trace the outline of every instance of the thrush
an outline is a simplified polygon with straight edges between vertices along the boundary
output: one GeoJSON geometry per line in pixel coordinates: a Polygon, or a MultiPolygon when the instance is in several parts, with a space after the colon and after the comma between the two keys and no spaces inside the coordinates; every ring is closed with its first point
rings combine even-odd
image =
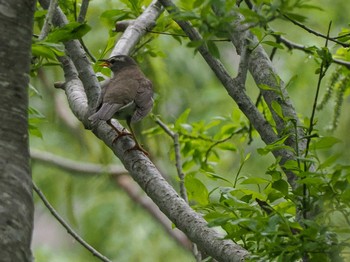
{"type": "Polygon", "coordinates": [[[153,94],[152,83],[143,73],[132,57],[124,55],[118,55],[102,61],[102,65],[110,68],[113,74],[110,80],[102,87],[98,111],[90,116],[89,119],[93,125],[99,120],[107,121],[107,122],[118,134],[116,139],[129,133],[118,130],[110,121],[113,117],[120,120],[125,120],[135,141],[135,149],[139,149],[146,153],[138,143],[131,125],[143,119],[151,110],[153,106],[153,94]]]}

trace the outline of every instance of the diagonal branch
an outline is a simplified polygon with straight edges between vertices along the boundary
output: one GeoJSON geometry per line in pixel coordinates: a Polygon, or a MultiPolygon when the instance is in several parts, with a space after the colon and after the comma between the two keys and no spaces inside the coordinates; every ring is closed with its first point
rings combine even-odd
{"type": "MultiPolygon", "coordinates": [[[[121,161],[132,177],[141,187],[167,217],[181,230],[187,235],[189,239],[197,244],[200,250],[204,250],[207,254],[220,261],[243,261],[248,254],[246,250],[229,240],[223,239],[223,236],[208,226],[207,222],[189,206],[165,180],[152,162],[143,154],[136,150],[129,150],[133,145],[131,138],[125,136],[115,141],[115,132],[107,123],[101,122],[93,132],[99,138],[109,147],[121,161]]],[[[68,53],[78,71],[81,82],[74,77],[66,79],[65,89],[68,99],[75,99],[70,101],[70,103],[73,113],[80,119],[85,116],[82,120],[87,127],[89,125],[85,121],[87,108],[86,103],[88,100],[90,111],[96,103],[99,92],[97,80],[91,66],[77,41],[70,41],[64,44],[68,53]],[[85,104],[83,105],[75,105],[81,101],[85,104]],[[83,111],[76,111],[76,109],[83,109],[83,111]],[[75,92],[74,97],[70,94],[75,92]]],[[[125,32],[113,51],[112,54],[127,54],[134,46],[140,37],[134,37],[135,33],[137,35],[147,33],[136,28],[148,28],[148,25],[154,24],[161,11],[158,1],[153,1],[140,17],[137,18],[132,26],[127,28],[125,32]],[[138,25],[140,22],[144,26],[138,25]]],[[[54,22],[58,26],[62,25],[67,21],[62,12],[58,8],[57,17],[54,22]]],[[[64,67],[65,75],[69,75],[68,67],[64,67]]],[[[40,0],[40,2],[47,6],[47,0],[40,0]]],[[[113,125],[120,125],[115,120],[113,125]]]]}
{"type": "MultiPolygon", "coordinates": [[[[85,110],[84,115],[79,114],[79,120],[83,121],[84,126],[88,127],[89,123],[87,119],[93,110],[94,111],[97,104],[98,98],[100,91],[100,86],[95,75],[95,73],[87,56],[83,48],[78,40],[72,40],[64,43],[66,50],[75,66],[76,70],[79,75],[80,80],[82,81],[85,92],[88,99],[88,108],[85,110]]],[[[56,26],[62,26],[68,23],[67,19],[60,8],[56,8],[55,13],[53,20],[53,24],[56,26]]],[[[48,8],[50,0],[39,0],[40,5],[44,8],[48,8]]]]}
{"type": "Polygon", "coordinates": [[[34,190],[47,208],[51,213],[57,220],[67,231],[72,237],[89,251],[92,255],[105,262],[113,262],[100,253],[79,236],[58,213],[50,203],[40,189],[33,183],[33,188],[34,190]]]}
{"type": "MultiPolygon", "coordinates": [[[[276,89],[276,91],[262,91],[267,104],[271,106],[272,101],[276,100],[280,102],[281,98],[277,95],[277,91],[283,90],[284,98],[282,107],[286,116],[291,116],[292,119],[297,119],[295,111],[287,97],[286,91],[283,88],[283,82],[279,80],[270,60],[263,48],[259,45],[257,40],[246,30],[239,15],[235,14],[236,20],[231,23],[236,32],[230,34],[230,38],[239,53],[249,61],[242,60],[240,64],[241,75],[234,79],[232,79],[228,72],[220,61],[211,55],[205,45],[201,45],[198,50],[227,91],[258,132],[265,143],[270,144],[278,140],[279,137],[254,104],[244,90],[244,78],[246,62],[249,70],[258,86],[262,84],[276,89]],[[256,48],[249,51],[249,55],[244,51],[248,42],[256,48]]],[[[189,37],[191,41],[200,41],[202,38],[198,31],[187,21],[174,19],[176,22],[189,37]]],[[[283,149],[272,151],[276,159],[281,159],[281,164],[295,157],[290,151],[283,149]]],[[[170,14],[178,13],[179,9],[175,6],[171,0],[159,0],[170,14]]],[[[280,134],[284,129],[284,121],[278,115],[273,113],[280,134]]],[[[296,187],[295,180],[295,174],[291,172],[287,172],[288,180],[292,187],[296,187]]]]}
{"type": "Polygon", "coordinates": [[[44,164],[54,165],[55,166],[76,175],[90,175],[94,176],[100,174],[109,174],[118,186],[122,188],[132,200],[139,204],[156,220],[163,226],[164,230],[180,244],[184,248],[188,250],[191,248],[191,244],[187,237],[180,231],[171,227],[171,222],[158,208],[152,201],[152,200],[143,194],[140,194],[140,189],[134,181],[127,175],[127,171],[121,165],[108,165],[106,166],[98,164],[85,163],[76,161],[50,153],[34,149],[30,150],[32,160],[40,162],[44,164]]]}

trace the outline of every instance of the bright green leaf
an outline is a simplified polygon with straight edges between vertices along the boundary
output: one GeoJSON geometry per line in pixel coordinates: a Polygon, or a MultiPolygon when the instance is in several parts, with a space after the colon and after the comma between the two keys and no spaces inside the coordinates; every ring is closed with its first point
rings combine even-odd
{"type": "Polygon", "coordinates": [[[278,102],[274,100],[273,102],[272,100],[271,106],[272,108],[279,117],[283,119],[284,118],[283,113],[282,107],[281,106],[278,102]]]}
{"type": "Polygon", "coordinates": [[[198,179],[187,175],[185,178],[185,184],[189,201],[193,201],[199,204],[200,205],[207,205],[209,202],[209,194],[207,189],[203,183],[198,179]]]}
{"type": "Polygon", "coordinates": [[[288,194],[288,190],[289,186],[287,182],[285,180],[281,179],[280,180],[274,181],[272,184],[272,188],[273,188],[279,191],[283,194],[286,195],[288,194]]]}
{"type": "Polygon", "coordinates": [[[283,45],[280,44],[273,41],[263,41],[262,43],[279,49],[284,49],[283,45]]]}
{"type": "Polygon", "coordinates": [[[91,27],[85,23],[72,22],[60,27],[55,29],[47,36],[46,41],[56,43],[61,42],[65,42],[74,39],[78,39],[82,38],[85,34],[91,30],[91,27]]]}

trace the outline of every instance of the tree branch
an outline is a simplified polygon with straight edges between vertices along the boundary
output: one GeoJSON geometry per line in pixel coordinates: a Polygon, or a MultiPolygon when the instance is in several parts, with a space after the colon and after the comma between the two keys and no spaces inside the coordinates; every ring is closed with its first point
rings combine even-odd
{"type": "Polygon", "coordinates": [[[114,176],[118,176],[128,174],[127,170],[123,167],[118,165],[107,165],[107,166],[95,164],[84,163],[75,161],[47,152],[43,152],[32,148],[30,151],[32,159],[40,162],[49,164],[54,165],[69,172],[73,172],[76,174],[80,174],[84,176],[88,175],[105,174],[110,174],[114,176]]]}
{"type": "MultiPolygon", "coordinates": [[[[93,131],[97,137],[104,141],[121,161],[134,179],[169,219],[205,252],[220,261],[243,261],[247,255],[247,251],[230,240],[226,240],[213,229],[208,227],[207,222],[198,214],[188,206],[188,205],[164,179],[151,161],[142,153],[136,150],[128,150],[133,147],[132,139],[127,135],[115,141],[115,131],[106,123],[101,121],[93,131]]],[[[72,84],[65,83],[65,89],[68,99],[75,99],[70,101],[71,108],[75,109],[80,107],[80,105],[76,105],[78,101],[86,102],[86,98],[88,98],[90,110],[92,105],[96,105],[97,98],[99,90],[95,75],[82,50],[80,45],[75,41],[70,41],[65,44],[67,51],[79,73],[82,83],[75,78],[71,79],[65,79],[72,84]],[[77,92],[72,88],[67,90],[68,85],[76,88],[77,92]],[[82,91],[84,87],[86,96],[82,91]],[[70,95],[74,92],[77,96],[70,95]]],[[[143,14],[136,19],[134,24],[126,29],[123,35],[114,48],[112,55],[119,54],[127,54],[135,46],[137,42],[146,31],[144,29],[155,23],[155,19],[160,15],[161,11],[160,5],[157,1],[153,1],[143,14]]],[[[61,25],[67,20],[58,8],[58,18],[53,22],[57,25],[61,25]]],[[[83,121],[86,119],[86,113],[73,110],[74,113],[79,113],[78,118],[84,115],[83,121]]],[[[113,120],[113,124],[117,127],[121,127],[119,123],[113,120]]],[[[86,104],[82,106],[87,111],[86,104]]],[[[88,123],[84,121],[84,125],[88,126],[88,123]]],[[[45,0],[40,0],[41,3],[47,1],[45,0]]]]}
{"type": "MultiPolygon", "coordinates": [[[[79,114],[79,118],[83,123],[85,127],[89,127],[90,123],[87,119],[91,113],[95,111],[100,91],[100,86],[98,82],[90,62],[79,41],[80,40],[72,40],[64,43],[66,50],[75,66],[76,70],[79,75],[79,79],[82,81],[85,92],[88,99],[88,108],[79,114]],[[81,114],[84,113],[84,115],[81,114]]],[[[54,16],[53,23],[56,26],[62,26],[68,23],[67,19],[60,8],[56,8],[56,11],[54,16]]],[[[39,2],[43,8],[48,8],[49,0],[39,0],[39,2]]]]}
{"type": "Polygon", "coordinates": [[[67,231],[73,238],[83,246],[96,257],[102,261],[107,262],[113,262],[104,256],[96,250],[80,237],[64,220],[53,207],[46,198],[45,196],[37,186],[33,183],[33,188],[34,190],[45,205],[51,213],[57,220],[67,231]]]}
{"type": "MultiPolygon", "coordinates": [[[[280,133],[284,130],[284,122],[271,108],[271,103],[275,100],[279,101],[282,99],[277,95],[277,91],[281,90],[284,99],[282,107],[286,116],[290,116],[294,119],[296,117],[294,109],[287,98],[286,92],[283,88],[283,82],[279,79],[267,55],[264,50],[253,36],[247,34],[249,33],[241,23],[242,19],[241,15],[235,14],[237,20],[233,22],[232,28],[235,28],[235,33],[230,33],[230,38],[239,53],[244,57],[244,45],[248,42],[256,48],[250,51],[249,56],[248,68],[254,78],[257,85],[263,84],[276,89],[276,91],[263,91],[264,97],[268,104],[276,122],[280,133]]],[[[270,144],[278,140],[278,136],[245,92],[242,80],[240,77],[232,79],[222,63],[211,55],[204,44],[197,49],[221,82],[230,95],[258,132],[265,143],[270,144]]],[[[189,22],[175,19],[175,21],[189,37],[191,41],[198,41],[202,40],[201,35],[192,26],[189,22]]],[[[287,161],[296,157],[288,150],[281,149],[272,151],[276,159],[281,158],[281,165],[287,161]]],[[[173,4],[171,0],[159,0],[170,14],[179,13],[179,9],[173,4]]],[[[294,189],[295,185],[295,174],[291,172],[286,172],[288,177],[289,182],[294,189]]],[[[241,65],[244,66],[246,62],[241,60],[241,65]]]]}
{"type": "Polygon", "coordinates": [[[131,53],[131,51],[137,44],[144,35],[155,26],[155,22],[158,18],[162,11],[161,5],[157,0],[153,0],[146,10],[135,20],[131,23],[129,23],[125,30],[123,34],[119,39],[110,55],[111,57],[120,54],[127,54],[131,53]]]}
{"type": "Polygon", "coordinates": [[[182,166],[181,154],[180,149],[179,138],[178,134],[169,129],[166,124],[162,122],[159,118],[156,118],[155,122],[164,130],[166,134],[167,134],[172,138],[174,146],[175,160],[175,164],[178,175],[180,182],[180,195],[188,204],[188,199],[186,189],[184,183],[185,174],[183,173],[182,166]]]}
{"type": "Polygon", "coordinates": [[[43,40],[49,33],[52,25],[52,21],[54,13],[58,5],[58,0],[51,0],[50,3],[45,19],[42,29],[38,38],[39,41],[43,40]]]}
{"type": "Polygon", "coordinates": [[[161,224],[167,233],[177,241],[180,245],[189,250],[191,249],[191,244],[187,237],[178,229],[173,229],[171,225],[171,221],[162,213],[149,197],[140,194],[140,190],[136,183],[129,178],[127,170],[123,167],[119,165],[107,165],[107,166],[96,164],[84,163],[75,161],[56,155],[47,152],[43,152],[35,149],[31,149],[31,159],[46,164],[53,165],[66,171],[71,172],[75,175],[94,175],[108,174],[111,175],[115,182],[119,186],[127,193],[130,198],[140,205],[154,218],[161,224]]]}
{"type": "Polygon", "coordinates": [[[338,37],[330,37],[314,30],[295,20],[291,18],[287,15],[283,15],[283,17],[287,19],[289,21],[308,32],[316,36],[321,37],[327,40],[331,41],[340,45],[344,47],[349,47],[350,45],[348,44],[337,40],[338,37]]]}

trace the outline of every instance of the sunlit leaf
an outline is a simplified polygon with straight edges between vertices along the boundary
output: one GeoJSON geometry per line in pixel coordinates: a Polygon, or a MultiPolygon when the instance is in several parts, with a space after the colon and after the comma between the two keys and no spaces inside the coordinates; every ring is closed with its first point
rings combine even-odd
{"type": "Polygon", "coordinates": [[[74,39],[79,39],[81,38],[87,33],[91,30],[91,27],[85,23],[71,22],[61,27],[55,29],[47,36],[46,41],[56,43],[61,42],[65,42],[74,39]]]}
{"type": "Polygon", "coordinates": [[[209,194],[207,189],[205,185],[198,179],[192,176],[186,176],[185,179],[185,184],[189,201],[194,201],[200,205],[205,205],[209,203],[209,194]]]}

